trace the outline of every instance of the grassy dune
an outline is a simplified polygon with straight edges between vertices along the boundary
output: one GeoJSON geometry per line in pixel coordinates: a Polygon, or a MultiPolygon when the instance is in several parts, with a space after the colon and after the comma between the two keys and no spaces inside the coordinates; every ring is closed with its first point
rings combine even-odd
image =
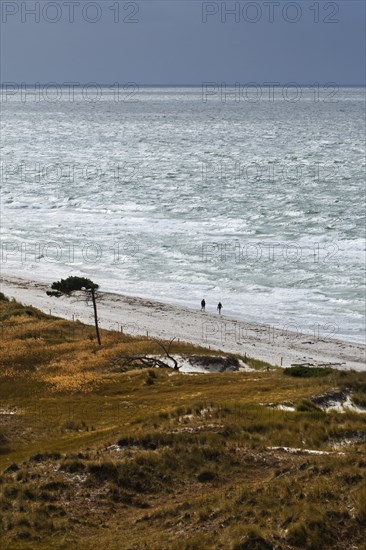
{"type": "MultiPolygon", "coordinates": [[[[360,406],[366,403],[366,373],[332,372],[319,376],[287,376],[282,369],[247,358],[252,372],[186,375],[169,369],[147,369],[133,365],[127,368],[115,358],[120,354],[160,354],[162,349],[152,340],[103,331],[101,348],[96,344],[93,328],[55,318],[3,298],[0,302],[0,454],[1,549],[168,549],[177,550],[212,549],[333,549],[366,548],[366,414],[324,412],[312,403],[311,397],[337,389],[349,391],[360,406]],[[263,406],[270,403],[291,405],[296,410],[290,411],[263,406]],[[290,452],[283,447],[298,448],[302,451],[290,452]],[[325,452],[316,455],[308,450],[325,452]]],[[[176,342],[173,352],[182,355],[211,354],[215,352],[176,342]]]]}

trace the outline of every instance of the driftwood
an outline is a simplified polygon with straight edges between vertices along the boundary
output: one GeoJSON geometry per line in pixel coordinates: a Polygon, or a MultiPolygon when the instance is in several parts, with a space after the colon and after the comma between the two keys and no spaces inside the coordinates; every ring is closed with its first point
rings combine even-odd
{"type": "MultiPolygon", "coordinates": [[[[162,368],[171,368],[171,365],[166,362],[160,358],[147,356],[148,355],[136,355],[120,354],[114,358],[111,362],[113,366],[126,366],[135,363],[139,363],[146,367],[151,368],[155,367],[162,368]]],[[[170,353],[171,347],[175,338],[175,337],[170,340],[168,345],[164,344],[163,341],[157,340],[156,339],[156,343],[161,347],[165,354],[167,359],[172,361],[174,370],[179,370],[178,362],[176,360],[170,353]]]]}

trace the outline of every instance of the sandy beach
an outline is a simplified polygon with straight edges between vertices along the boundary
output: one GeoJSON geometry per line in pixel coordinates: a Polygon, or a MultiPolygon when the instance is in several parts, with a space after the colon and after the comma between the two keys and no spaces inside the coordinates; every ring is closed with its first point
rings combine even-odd
{"type": "MultiPolygon", "coordinates": [[[[101,292],[98,305],[98,317],[102,328],[119,331],[134,335],[147,335],[152,338],[177,339],[230,353],[237,353],[286,367],[293,364],[306,363],[314,365],[328,364],[336,368],[362,370],[366,370],[366,345],[332,339],[314,337],[314,335],[302,334],[290,325],[286,331],[277,329],[268,325],[250,324],[222,315],[207,313],[192,309],[129,296],[101,292]]],[[[0,286],[2,291],[7,297],[15,299],[26,305],[31,305],[61,318],[79,320],[87,324],[93,324],[92,307],[80,296],[55,298],[47,296],[46,292],[51,287],[44,283],[12,277],[2,276],[0,286]]]]}

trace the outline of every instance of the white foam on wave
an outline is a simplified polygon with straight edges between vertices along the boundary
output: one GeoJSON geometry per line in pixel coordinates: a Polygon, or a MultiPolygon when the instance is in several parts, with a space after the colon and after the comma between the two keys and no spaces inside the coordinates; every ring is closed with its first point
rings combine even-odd
{"type": "Polygon", "coordinates": [[[107,290],[143,296],[196,307],[204,296],[213,312],[219,299],[224,305],[224,313],[240,319],[269,323],[282,328],[295,318],[304,333],[329,335],[329,324],[337,326],[335,337],[362,341],[363,270],[365,258],[362,218],[363,162],[362,90],[339,90],[337,106],[324,103],[316,104],[316,117],[309,117],[311,89],[290,113],[287,103],[276,102],[271,120],[265,103],[218,108],[218,102],[202,104],[199,89],[153,89],[141,90],[141,102],[134,104],[113,102],[113,93],[107,90],[96,110],[76,94],[75,103],[40,104],[9,102],[3,108],[3,121],[8,140],[1,152],[15,164],[25,161],[28,172],[26,180],[13,172],[3,183],[2,237],[20,246],[51,241],[71,243],[77,249],[73,261],[46,262],[44,256],[7,254],[6,272],[48,280],[77,273],[89,274],[107,290]],[[42,164],[74,164],[76,177],[71,181],[64,174],[60,182],[30,180],[36,162],[42,164]],[[101,246],[102,256],[94,262],[84,260],[81,250],[88,242],[101,246]],[[90,133],[89,119],[99,129],[108,146],[101,150],[100,140],[90,133]],[[112,250],[115,239],[126,246],[121,261],[116,261],[112,250]],[[116,165],[121,168],[121,179],[115,177],[116,165]],[[261,249],[260,258],[255,255],[256,247],[261,249]],[[245,126],[246,136],[239,130],[245,126]],[[297,258],[296,247],[302,252],[297,258]]]}

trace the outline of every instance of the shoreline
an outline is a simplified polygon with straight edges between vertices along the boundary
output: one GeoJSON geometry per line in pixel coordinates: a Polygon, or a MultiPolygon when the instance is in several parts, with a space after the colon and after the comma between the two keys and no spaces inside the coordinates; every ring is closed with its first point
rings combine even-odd
{"type": "MultiPolygon", "coordinates": [[[[298,363],[307,363],[315,365],[328,364],[333,367],[347,370],[352,369],[362,371],[366,370],[366,345],[364,344],[336,339],[316,337],[312,335],[280,330],[269,325],[245,322],[228,316],[202,312],[183,306],[168,304],[152,300],[102,291],[98,304],[98,314],[101,328],[126,332],[133,335],[147,335],[154,338],[170,339],[174,337],[182,341],[225,352],[244,355],[276,365],[285,367],[298,363]]],[[[92,307],[76,297],[53,298],[46,295],[46,291],[50,289],[50,285],[42,282],[4,275],[0,279],[0,290],[9,298],[14,298],[26,305],[31,305],[47,313],[70,320],[75,319],[87,324],[94,324],[92,307]]]]}

